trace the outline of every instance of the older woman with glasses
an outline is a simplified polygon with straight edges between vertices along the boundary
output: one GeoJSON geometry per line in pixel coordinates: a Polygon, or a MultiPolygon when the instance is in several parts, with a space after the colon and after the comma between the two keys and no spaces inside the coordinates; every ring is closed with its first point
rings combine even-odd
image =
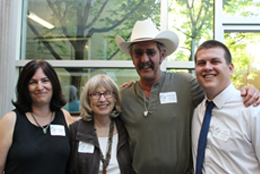
{"type": "Polygon", "coordinates": [[[128,142],[128,136],[124,126],[120,119],[118,117],[121,111],[121,98],[119,89],[112,79],[108,75],[101,75],[97,75],[88,80],[84,88],[80,98],[80,115],[82,119],[76,122],[70,126],[70,131],[71,153],[67,173],[76,174],[96,174],[100,173],[115,174],[131,174],[131,160],[128,142]]]}

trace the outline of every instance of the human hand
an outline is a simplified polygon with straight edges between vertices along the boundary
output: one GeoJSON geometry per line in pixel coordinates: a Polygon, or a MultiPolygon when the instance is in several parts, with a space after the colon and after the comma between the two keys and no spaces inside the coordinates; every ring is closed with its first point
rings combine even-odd
{"type": "Polygon", "coordinates": [[[241,89],[241,96],[244,97],[245,97],[243,102],[246,107],[247,107],[253,104],[254,107],[258,106],[260,103],[260,93],[258,89],[252,86],[246,86],[241,89]]]}
{"type": "Polygon", "coordinates": [[[121,89],[127,86],[131,86],[131,85],[136,82],[133,81],[129,81],[127,84],[127,82],[122,84],[120,87],[120,89],[121,89]]]}

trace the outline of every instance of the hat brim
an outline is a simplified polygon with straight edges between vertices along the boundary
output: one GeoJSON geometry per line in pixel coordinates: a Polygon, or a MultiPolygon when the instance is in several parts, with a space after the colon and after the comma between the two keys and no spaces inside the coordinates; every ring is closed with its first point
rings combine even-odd
{"type": "Polygon", "coordinates": [[[137,40],[126,42],[123,38],[118,35],[116,36],[115,40],[117,45],[120,49],[120,50],[124,52],[125,54],[130,55],[129,46],[134,43],[148,41],[156,41],[162,43],[166,48],[166,53],[165,57],[173,53],[177,48],[179,43],[179,39],[176,33],[172,31],[163,31],[158,34],[158,35],[153,38],[148,38],[137,40]]]}

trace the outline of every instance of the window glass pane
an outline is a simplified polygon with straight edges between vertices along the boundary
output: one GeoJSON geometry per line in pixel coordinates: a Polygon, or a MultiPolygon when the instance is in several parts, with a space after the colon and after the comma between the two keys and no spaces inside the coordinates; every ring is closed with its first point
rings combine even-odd
{"type": "Polygon", "coordinates": [[[237,17],[260,17],[260,0],[223,0],[223,10],[224,16],[237,17]]]}
{"type": "Polygon", "coordinates": [[[61,83],[62,89],[67,101],[67,106],[63,107],[69,111],[78,111],[78,100],[80,97],[80,95],[85,84],[88,80],[88,79],[97,74],[106,74],[112,78],[116,83],[119,88],[123,83],[131,81],[137,81],[139,78],[138,74],[136,73],[135,69],[105,69],[97,68],[93,69],[81,68],[70,68],[70,72],[68,72],[68,70],[64,68],[54,68],[57,73],[59,77],[61,83]]]}
{"type": "Polygon", "coordinates": [[[24,9],[27,13],[27,25],[24,25],[24,35],[23,35],[25,46],[23,55],[25,55],[23,59],[37,59],[60,60],[130,60],[130,57],[123,54],[116,46],[114,39],[117,34],[121,36],[125,39],[128,39],[131,33],[131,30],[136,20],[142,20],[149,17],[159,22],[160,16],[160,1],[148,0],[95,0],[90,3],[86,0],[54,0],[50,1],[42,0],[26,0],[24,4],[24,9]],[[53,28],[47,28],[41,24],[38,23],[32,18],[36,16],[53,25],[53,28]]]}
{"type": "Polygon", "coordinates": [[[234,73],[232,77],[232,81],[237,88],[238,89],[239,89],[243,86],[248,85],[253,85],[257,88],[260,89],[260,58],[259,51],[258,51],[260,47],[260,33],[236,33],[232,32],[234,33],[225,33],[225,43],[231,51],[233,64],[234,64],[234,73]]]}
{"type": "Polygon", "coordinates": [[[179,37],[180,41],[179,47],[176,52],[172,55],[168,57],[168,60],[173,61],[192,61],[195,51],[199,45],[201,43],[206,40],[213,39],[213,0],[203,0],[205,1],[197,0],[169,0],[169,9],[168,24],[169,30],[175,31],[179,37]]]}
{"type": "Polygon", "coordinates": [[[182,72],[189,73],[195,76],[195,69],[167,69],[167,72],[171,73],[174,72],[182,72]]]}

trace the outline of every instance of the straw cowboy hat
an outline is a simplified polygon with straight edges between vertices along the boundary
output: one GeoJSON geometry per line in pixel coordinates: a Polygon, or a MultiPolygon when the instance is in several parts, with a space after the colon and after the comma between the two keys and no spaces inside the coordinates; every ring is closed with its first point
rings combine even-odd
{"type": "Polygon", "coordinates": [[[133,43],[135,43],[145,41],[156,41],[162,43],[166,48],[166,56],[170,55],[172,53],[177,49],[179,41],[178,37],[176,33],[172,31],[159,31],[157,30],[155,25],[152,23],[151,19],[146,19],[148,20],[141,21],[137,21],[134,26],[132,32],[131,36],[131,40],[128,42],[126,41],[121,37],[117,35],[115,39],[117,46],[125,53],[129,55],[130,55],[129,48],[129,46],[133,43]]]}

